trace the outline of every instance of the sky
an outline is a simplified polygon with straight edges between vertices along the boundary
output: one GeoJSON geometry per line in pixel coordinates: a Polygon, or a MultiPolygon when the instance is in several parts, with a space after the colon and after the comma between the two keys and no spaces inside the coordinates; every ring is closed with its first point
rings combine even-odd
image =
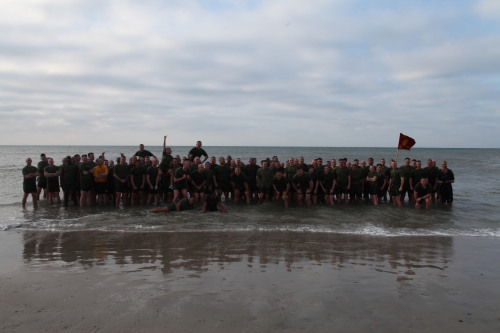
{"type": "Polygon", "coordinates": [[[0,6],[0,144],[71,145],[161,145],[165,134],[169,145],[194,145],[198,139],[206,146],[275,146],[396,147],[400,131],[416,140],[415,147],[500,148],[500,0],[467,1],[287,0],[240,1],[232,0],[109,0],[2,0],[0,6]]]}

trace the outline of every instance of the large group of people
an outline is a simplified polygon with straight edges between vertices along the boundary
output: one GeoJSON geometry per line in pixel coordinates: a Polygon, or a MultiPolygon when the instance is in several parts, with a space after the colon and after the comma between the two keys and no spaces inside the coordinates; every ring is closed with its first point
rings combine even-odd
{"type": "Polygon", "coordinates": [[[46,198],[51,205],[61,204],[60,189],[63,193],[62,205],[67,206],[71,203],[82,208],[94,205],[136,206],[141,205],[157,205],[151,212],[165,212],[192,209],[199,206],[202,211],[227,211],[221,201],[248,204],[267,201],[274,201],[287,207],[291,204],[308,207],[319,204],[329,205],[365,202],[377,205],[381,202],[388,202],[401,207],[408,197],[408,203],[418,208],[430,208],[432,202],[452,204],[454,175],[443,160],[439,169],[435,160],[428,159],[424,168],[421,161],[405,158],[404,165],[398,168],[397,161],[391,160],[388,166],[383,158],[377,164],[371,157],[366,160],[333,159],[325,161],[320,157],[306,163],[303,157],[291,157],[286,161],[280,161],[277,156],[268,157],[257,163],[257,158],[250,158],[246,165],[240,158],[208,156],[199,140],[186,157],[174,156],[164,137],[162,156],[158,158],[141,144],[138,151],[128,159],[123,153],[115,160],[108,159],[103,152],[96,158],[93,152],[81,155],[66,156],[60,165],[56,165],[54,159],[42,154],[36,167],[29,157],[22,171],[24,179],[22,204],[24,208],[30,193],[35,207],[41,197],[46,198]]]}

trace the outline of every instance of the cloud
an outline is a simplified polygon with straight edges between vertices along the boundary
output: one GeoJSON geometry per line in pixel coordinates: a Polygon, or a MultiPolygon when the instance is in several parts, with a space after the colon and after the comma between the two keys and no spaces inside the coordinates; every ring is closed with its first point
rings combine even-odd
{"type": "Polygon", "coordinates": [[[284,145],[391,146],[400,131],[423,134],[417,141],[424,146],[500,146],[500,139],[485,139],[475,133],[499,131],[498,81],[500,46],[498,25],[486,13],[495,11],[495,2],[457,5],[455,1],[435,4],[388,2],[367,4],[363,1],[250,1],[246,2],[152,1],[33,1],[0,3],[0,27],[4,32],[0,38],[0,74],[3,79],[0,83],[0,114],[7,127],[0,137],[4,144],[27,144],[36,140],[41,144],[87,144],[89,138],[98,138],[104,144],[157,144],[167,133],[172,145],[190,145],[199,138],[207,145],[284,145]],[[464,129],[459,138],[453,138],[458,127],[464,129]]]}

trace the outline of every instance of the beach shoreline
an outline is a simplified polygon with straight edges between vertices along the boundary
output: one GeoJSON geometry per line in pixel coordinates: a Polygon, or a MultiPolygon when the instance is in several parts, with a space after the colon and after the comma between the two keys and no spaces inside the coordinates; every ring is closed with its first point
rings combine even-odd
{"type": "Polygon", "coordinates": [[[500,314],[497,309],[500,299],[498,258],[500,251],[497,238],[432,236],[426,237],[388,237],[299,232],[118,232],[84,231],[63,232],[21,230],[0,231],[1,256],[0,303],[3,332],[95,331],[112,332],[294,332],[298,331],[321,332],[422,332],[444,331],[459,332],[496,332],[500,330],[500,314]]]}

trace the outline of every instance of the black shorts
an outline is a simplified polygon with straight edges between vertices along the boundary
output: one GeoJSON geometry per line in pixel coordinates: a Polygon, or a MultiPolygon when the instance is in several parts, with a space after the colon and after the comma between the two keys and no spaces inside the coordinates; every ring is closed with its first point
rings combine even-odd
{"type": "Polygon", "coordinates": [[[174,183],[174,189],[177,190],[187,190],[188,188],[187,184],[183,183],[174,183]]]}
{"type": "Polygon", "coordinates": [[[248,182],[248,188],[250,192],[254,192],[258,191],[258,188],[256,183],[254,183],[248,182]]]}
{"type": "Polygon", "coordinates": [[[296,190],[300,191],[300,193],[298,192],[296,193],[301,194],[311,194],[309,186],[303,185],[305,186],[296,186],[299,188],[296,190]]]}
{"type": "Polygon", "coordinates": [[[382,189],[381,190],[379,186],[378,191],[378,196],[381,197],[386,197],[387,191],[386,187],[385,187],[382,189]]]}
{"type": "Polygon", "coordinates": [[[370,195],[377,195],[378,197],[379,193],[379,189],[378,185],[373,185],[369,184],[369,185],[365,187],[368,189],[370,195]]]}
{"type": "Polygon", "coordinates": [[[37,191],[36,187],[36,183],[34,182],[33,182],[26,184],[25,182],[23,185],[23,192],[26,193],[36,193],[37,191]]]}
{"type": "Polygon", "coordinates": [[[232,191],[232,189],[230,185],[225,183],[219,183],[217,189],[222,191],[224,192],[228,192],[232,191]]]}
{"type": "Polygon", "coordinates": [[[129,190],[127,182],[124,183],[117,181],[115,183],[115,192],[121,193],[125,193],[129,192],[129,190]]]}
{"type": "Polygon", "coordinates": [[[96,194],[106,194],[107,192],[107,183],[105,182],[96,182],[95,185],[95,190],[96,194]]]}
{"type": "MultiPolygon", "coordinates": [[[[328,186],[325,186],[325,195],[331,195],[332,193],[332,187],[328,186]]],[[[321,190],[322,191],[323,191],[322,187],[321,190]]],[[[319,187],[318,190],[319,192],[319,187]]]]}
{"type": "Polygon", "coordinates": [[[361,185],[353,185],[355,186],[351,186],[350,193],[352,195],[361,196],[362,192],[362,188],[361,185]]]}
{"type": "Polygon", "coordinates": [[[272,195],[273,191],[274,190],[270,187],[259,187],[259,193],[261,193],[265,195],[272,195]]]}
{"type": "Polygon", "coordinates": [[[347,184],[337,184],[335,188],[335,194],[347,194],[350,192],[347,189],[347,184]]]}
{"type": "Polygon", "coordinates": [[[390,195],[393,196],[399,196],[401,195],[401,191],[400,193],[399,188],[401,186],[391,186],[390,190],[389,191],[390,195]]]}
{"type": "Polygon", "coordinates": [[[73,184],[64,184],[61,186],[64,192],[65,191],[75,191],[76,189],[76,184],[72,183],[73,184]]]}
{"type": "Polygon", "coordinates": [[[47,182],[47,191],[50,192],[60,192],[59,182],[58,181],[56,182],[47,182]]]}
{"type": "Polygon", "coordinates": [[[246,190],[245,186],[242,184],[235,184],[234,189],[235,190],[237,190],[241,192],[242,193],[244,193],[246,190]]]}
{"type": "Polygon", "coordinates": [[[80,187],[81,191],[92,191],[94,188],[94,184],[88,181],[84,181],[86,182],[80,182],[80,187]]]}
{"type": "Polygon", "coordinates": [[[43,189],[47,188],[47,182],[45,177],[43,178],[39,178],[37,183],[37,187],[43,188],[43,189]]]}

